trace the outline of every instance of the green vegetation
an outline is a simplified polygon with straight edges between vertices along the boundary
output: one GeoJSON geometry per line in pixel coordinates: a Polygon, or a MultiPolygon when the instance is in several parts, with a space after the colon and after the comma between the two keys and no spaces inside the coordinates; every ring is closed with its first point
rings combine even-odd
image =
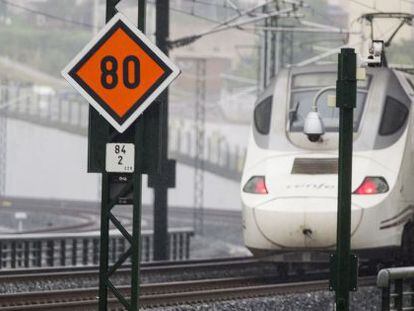
{"type": "MultiPolygon", "coordinates": [[[[9,58],[45,72],[57,77],[60,76],[60,72],[63,68],[79,51],[92,36],[90,29],[81,26],[68,24],[58,21],[52,19],[44,18],[45,23],[41,26],[37,26],[37,19],[41,16],[17,10],[18,13],[9,9],[4,17],[8,17],[12,24],[7,24],[4,19],[0,24],[0,41],[1,51],[0,56],[9,58]]],[[[70,2],[67,2],[67,7],[62,11],[61,6],[52,5],[48,6],[55,9],[58,7],[60,12],[46,11],[48,13],[58,16],[64,16],[69,20],[71,15],[62,15],[63,11],[66,14],[73,11],[74,5],[69,6],[70,2]]],[[[39,10],[45,11],[41,7],[39,10]]]]}
{"type": "Polygon", "coordinates": [[[53,29],[49,30],[43,29],[34,29],[29,26],[23,27],[12,27],[0,26],[0,46],[2,46],[2,56],[6,56],[14,60],[28,65],[55,76],[59,76],[60,72],[70,59],[72,59],[76,54],[84,45],[90,37],[90,33],[85,32],[65,31],[58,29],[53,29]]]}

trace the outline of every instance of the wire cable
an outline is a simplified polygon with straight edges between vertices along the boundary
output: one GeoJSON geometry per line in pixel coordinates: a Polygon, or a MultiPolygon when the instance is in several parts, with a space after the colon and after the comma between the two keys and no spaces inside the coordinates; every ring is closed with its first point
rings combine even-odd
{"type": "MultiPolygon", "coordinates": [[[[14,3],[8,0],[0,0],[0,3],[3,3],[9,6],[15,7],[33,14],[44,16],[48,18],[65,22],[80,26],[87,28],[91,28],[95,27],[91,24],[75,21],[76,20],[67,19],[51,14],[41,11],[30,8],[29,7],[14,3]]],[[[170,10],[173,11],[183,14],[192,16],[199,19],[205,20],[212,23],[218,24],[221,22],[216,20],[196,14],[188,12],[187,11],[176,8],[170,7],[170,10]]],[[[153,4],[156,2],[154,1],[149,1],[149,3],[153,4]]],[[[186,0],[189,1],[193,1],[191,0],[186,0]]]]}
{"type": "Polygon", "coordinates": [[[219,8],[230,9],[237,12],[238,10],[235,8],[231,6],[221,5],[217,3],[207,2],[209,1],[197,0],[184,0],[184,1],[193,3],[194,6],[194,4],[198,4],[202,5],[215,7],[219,8]]]}
{"type": "Polygon", "coordinates": [[[60,17],[44,12],[36,10],[33,9],[25,6],[10,2],[11,1],[5,0],[0,0],[0,2],[5,4],[9,6],[15,7],[31,13],[34,14],[44,16],[48,18],[58,20],[60,21],[78,25],[83,27],[92,28],[93,28],[93,25],[86,23],[75,21],[76,20],[67,19],[60,17]]]}
{"type": "MultiPolygon", "coordinates": [[[[195,18],[196,18],[210,22],[216,24],[220,24],[220,21],[203,16],[196,14],[188,12],[184,10],[179,9],[171,7],[170,6],[170,10],[175,12],[191,16],[195,18]]],[[[149,1],[149,3],[154,4],[154,1],[149,1]]]]}
{"type": "Polygon", "coordinates": [[[322,17],[327,20],[331,23],[333,24],[331,25],[337,24],[337,22],[332,19],[329,15],[321,13],[319,11],[312,8],[309,10],[313,13],[311,14],[317,15],[321,17],[322,17]]]}

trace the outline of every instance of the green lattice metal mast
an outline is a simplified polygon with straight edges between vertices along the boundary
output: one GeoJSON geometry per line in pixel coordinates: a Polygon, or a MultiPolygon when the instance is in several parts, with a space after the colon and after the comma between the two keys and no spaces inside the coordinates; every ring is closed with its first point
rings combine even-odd
{"type": "MultiPolygon", "coordinates": [[[[139,277],[140,255],[141,209],[142,174],[145,166],[144,141],[145,124],[142,117],[135,122],[128,130],[121,134],[112,129],[108,124],[94,109],[90,109],[89,150],[89,171],[95,171],[102,172],[101,231],[100,258],[99,310],[106,311],[108,307],[108,288],[127,311],[138,311],[139,305],[139,277]],[[131,142],[135,144],[135,170],[133,174],[121,174],[107,173],[104,168],[105,145],[110,142],[131,142]],[[108,266],[110,223],[119,230],[130,245],[126,252],[121,255],[113,266],[108,266]],[[111,281],[111,277],[122,265],[128,258],[131,258],[131,289],[129,299],[118,290],[111,281]],[[131,194],[132,192],[132,234],[125,228],[112,212],[114,207],[131,194]]],[[[138,0],[138,28],[145,33],[146,0],[138,0]]],[[[116,6],[120,0],[107,0],[106,15],[107,22],[116,14],[116,6]]]]}

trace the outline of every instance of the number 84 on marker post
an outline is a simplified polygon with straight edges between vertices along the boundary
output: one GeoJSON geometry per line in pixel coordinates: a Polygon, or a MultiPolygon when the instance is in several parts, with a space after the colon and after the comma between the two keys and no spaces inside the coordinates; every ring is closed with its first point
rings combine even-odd
{"type": "Polygon", "coordinates": [[[64,78],[119,132],[124,132],[173,80],[179,75],[180,71],[176,65],[155,45],[124,16],[118,12],[105,26],[66,67],[62,72],[64,78]]]}
{"type": "Polygon", "coordinates": [[[134,168],[135,148],[134,144],[128,143],[122,144],[124,143],[107,143],[106,146],[106,171],[113,173],[134,173],[134,168]]]}

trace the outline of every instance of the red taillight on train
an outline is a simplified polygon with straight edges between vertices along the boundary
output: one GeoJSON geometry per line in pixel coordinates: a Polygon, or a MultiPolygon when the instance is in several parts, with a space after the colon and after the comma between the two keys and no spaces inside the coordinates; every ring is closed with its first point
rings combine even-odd
{"type": "Polygon", "coordinates": [[[264,176],[252,176],[248,181],[243,188],[243,192],[257,194],[268,194],[268,192],[266,187],[265,178],[264,176]]]}
{"type": "Polygon", "coordinates": [[[389,187],[386,181],[383,177],[366,177],[362,183],[353,193],[354,194],[365,195],[374,194],[378,194],[387,192],[389,189],[389,187]]]}

